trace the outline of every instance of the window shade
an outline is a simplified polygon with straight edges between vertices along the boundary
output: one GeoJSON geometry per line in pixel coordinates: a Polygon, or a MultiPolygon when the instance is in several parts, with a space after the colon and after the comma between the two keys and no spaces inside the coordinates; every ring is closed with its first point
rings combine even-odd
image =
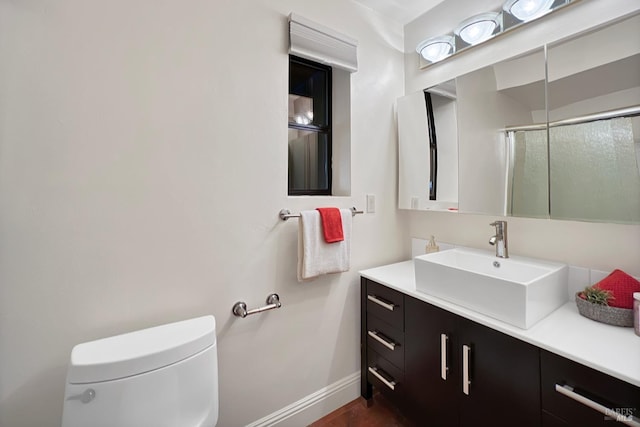
{"type": "Polygon", "coordinates": [[[298,56],[318,62],[326,64],[353,72],[357,71],[357,40],[351,38],[338,32],[316,23],[293,13],[289,17],[290,43],[289,53],[298,56]]]}

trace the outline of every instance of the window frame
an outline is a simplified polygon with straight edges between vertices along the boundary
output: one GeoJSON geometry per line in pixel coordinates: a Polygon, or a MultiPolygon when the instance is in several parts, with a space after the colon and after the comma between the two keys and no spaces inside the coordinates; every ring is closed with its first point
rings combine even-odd
{"type": "MultiPolygon", "coordinates": [[[[291,90],[291,67],[292,63],[323,72],[325,77],[326,85],[324,97],[326,123],[325,127],[312,124],[307,125],[288,121],[288,129],[293,129],[315,133],[319,135],[326,135],[327,140],[326,159],[325,167],[327,178],[327,188],[315,189],[306,188],[304,189],[292,189],[288,174],[288,196],[294,196],[317,195],[332,196],[332,67],[291,54],[289,56],[289,86],[288,95],[296,95],[291,90]]],[[[290,166],[288,163],[288,171],[290,166]]]]}

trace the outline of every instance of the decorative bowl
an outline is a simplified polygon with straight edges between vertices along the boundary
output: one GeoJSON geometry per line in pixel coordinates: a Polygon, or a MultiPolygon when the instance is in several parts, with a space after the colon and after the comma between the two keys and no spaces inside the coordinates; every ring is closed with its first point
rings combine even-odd
{"type": "Polygon", "coordinates": [[[612,325],[626,327],[633,327],[633,310],[613,307],[592,303],[580,297],[580,291],[574,295],[579,313],[583,316],[596,321],[612,325]]]}

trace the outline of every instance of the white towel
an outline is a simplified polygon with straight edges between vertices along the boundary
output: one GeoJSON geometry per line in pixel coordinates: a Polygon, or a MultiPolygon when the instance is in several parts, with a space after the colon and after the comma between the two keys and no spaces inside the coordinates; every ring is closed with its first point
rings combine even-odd
{"type": "Polygon", "coordinates": [[[317,210],[300,211],[298,239],[298,281],[303,281],[324,274],[349,271],[350,267],[350,249],[352,214],[349,209],[340,209],[342,220],[344,240],[339,242],[331,243],[325,243],[320,215],[317,210]]]}

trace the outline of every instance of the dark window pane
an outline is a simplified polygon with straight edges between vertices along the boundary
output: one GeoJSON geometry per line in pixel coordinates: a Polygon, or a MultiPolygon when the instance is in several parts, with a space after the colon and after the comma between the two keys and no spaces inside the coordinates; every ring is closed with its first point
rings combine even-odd
{"type": "Polygon", "coordinates": [[[329,152],[328,139],[328,135],[324,133],[294,129],[289,129],[289,142],[288,146],[289,158],[289,194],[326,194],[329,189],[329,175],[328,166],[330,162],[328,158],[329,152]]]}
{"type": "Polygon", "coordinates": [[[329,95],[329,67],[324,67],[319,64],[310,65],[309,61],[305,61],[291,57],[290,65],[289,92],[290,96],[300,97],[309,99],[311,103],[311,110],[310,123],[307,124],[319,127],[327,127],[329,124],[329,107],[328,103],[329,95]]]}

